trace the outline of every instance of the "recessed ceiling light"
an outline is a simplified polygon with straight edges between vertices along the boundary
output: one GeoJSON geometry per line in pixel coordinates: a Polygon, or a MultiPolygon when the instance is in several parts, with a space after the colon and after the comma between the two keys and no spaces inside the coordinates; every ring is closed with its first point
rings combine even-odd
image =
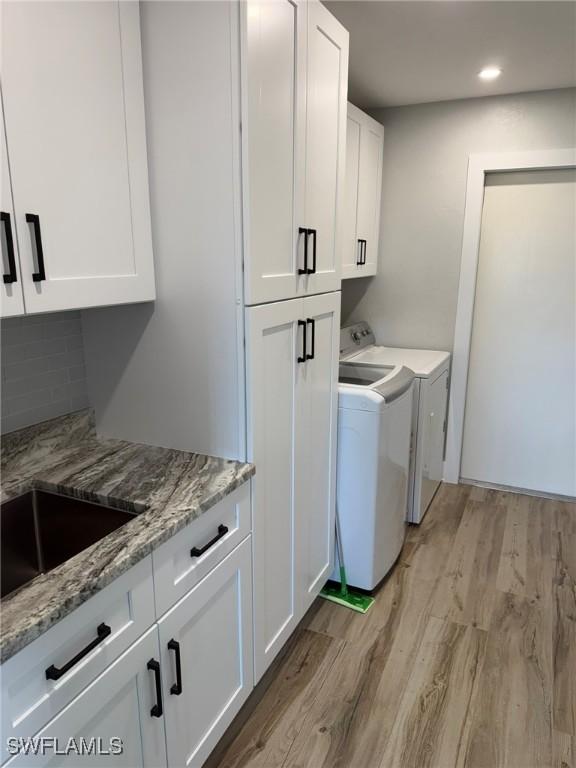
{"type": "Polygon", "coordinates": [[[484,68],[478,73],[478,77],[483,80],[488,81],[493,80],[497,78],[501,75],[502,71],[499,67],[493,66],[489,66],[484,68]]]}

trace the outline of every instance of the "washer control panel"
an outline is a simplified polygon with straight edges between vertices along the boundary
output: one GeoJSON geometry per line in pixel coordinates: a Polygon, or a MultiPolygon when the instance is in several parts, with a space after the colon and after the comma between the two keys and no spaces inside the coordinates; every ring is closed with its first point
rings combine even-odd
{"type": "Polygon", "coordinates": [[[349,326],[343,327],[340,332],[340,359],[344,358],[359,351],[364,348],[375,344],[375,338],[371,328],[366,321],[362,321],[349,326]]]}

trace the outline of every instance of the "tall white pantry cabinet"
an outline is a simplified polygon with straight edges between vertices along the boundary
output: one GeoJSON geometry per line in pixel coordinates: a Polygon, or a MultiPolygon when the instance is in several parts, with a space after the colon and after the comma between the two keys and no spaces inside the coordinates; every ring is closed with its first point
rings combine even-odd
{"type": "Polygon", "coordinates": [[[330,575],[333,549],[338,346],[341,278],[340,247],[344,185],[349,34],[318,0],[236,0],[211,3],[144,2],[141,7],[144,86],[157,299],[154,306],[92,310],[83,314],[86,360],[98,432],[104,435],[255,462],[253,487],[254,665],[257,682],[330,575]]]}
{"type": "Polygon", "coordinates": [[[345,162],[346,103],[348,62],[348,33],[319,2],[296,0],[250,1],[241,3],[242,125],[245,305],[248,458],[257,464],[253,501],[254,613],[255,625],[255,679],[260,678],[304,614],[331,573],[334,527],[338,346],[340,311],[340,248],[345,162]]]}

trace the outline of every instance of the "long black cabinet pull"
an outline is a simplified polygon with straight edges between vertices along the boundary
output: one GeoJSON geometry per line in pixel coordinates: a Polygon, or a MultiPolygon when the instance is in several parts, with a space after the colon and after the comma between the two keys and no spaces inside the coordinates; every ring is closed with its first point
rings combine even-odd
{"type": "Polygon", "coordinates": [[[193,557],[199,557],[203,555],[206,551],[214,545],[222,538],[228,533],[229,528],[221,523],[218,528],[218,532],[216,536],[208,542],[205,546],[201,548],[193,547],[190,551],[190,555],[193,557]]]}
{"type": "Polygon", "coordinates": [[[10,213],[6,212],[0,212],[0,219],[4,227],[5,234],[7,263],[8,263],[8,273],[3,274],[3,282],[6,284],[17,282],[17,276],[15,260],[15,255],[10,213]]]}
{"type": "Polygon", "coordinates": [[[38,270],[31,275],[34,282],[41,282],[47,279],[46,278],[42,242],[39,215],[27,213],[25,217],[26,218],[26,222],[33,225],[38,270]]]}
{"type": "Polygon", "coordinates": [[[307,274],[316,274],[317,258],[317,230],[310,227],[307,231],[308,235],[312,235],[313,239],[312,264],[312,268],[307,268],[307,274]]]}
{"type": "Polygon", "coordinates": [[[308,236],[309,230],[303,227],[299,227],[299,235],[304,235],[304,268],[298,268],[298,274],[308,274],[308,236]]]}
{"type": "Polygon", "coordinates": [[[359,256],[357,261],[357,265],[361,266],[366,264],[366,249],[367,241],[364,239],[358,239],[359,247],[359,256]]]}
{"type": "Polygon", "coordinates": [[[306,321],[306,326],[310,325],[312,333],[311,334],[311,351],[306,356],[307,359],[310,360],[314,359],[315,353],[315,320],[308,318],[306,321]]]}
{"type": "Polygon", "coordinates": [[[362,239],[358,239],[358,248],[356,265],[358,266],[362,265],[363,245],[363,241],[362,239]]]}
{"type": "Polygon", "coordinates": [[[170,695],[180,695],[182,692],[182,679],[181,664],[180,645],[178,641],[171,639],[167,644],[168,649],[175,652],[176,674],[176,682],[170,687],[170,695]]]}
{"type": "Polygon", "coordinates": [[[111,627],[102,622],[97,628],[97,637],[61,668],[52,665],[46,669],[45,674],[47,680],[58,680],[95,648],[107,638],[111,633],[111,627]]]}
{"type": "Polygon", "coordinates": [[[156,700],[156,704],[153,705],[150,711],[151,716],[157,718],[161,717],[163,713],[162,694],[161,686],[160,667],[159,662],[152,658],[147,663],[147,669],[154,672],[155,680],[156,700]]]}
{"type": "Polygon", "coordinates": [[[302,338],[302,354],[297,357],[297,363],[305,363],[307,358],[307,344],[306,340],[307,334],[307,326],[306,321],[302,320],[298,320],[298,328],[303,327],[302,338]]]}

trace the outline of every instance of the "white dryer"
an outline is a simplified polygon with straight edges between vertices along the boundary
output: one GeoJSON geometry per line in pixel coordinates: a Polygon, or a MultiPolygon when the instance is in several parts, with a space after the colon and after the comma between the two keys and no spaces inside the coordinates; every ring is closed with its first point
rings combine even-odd
{"type": "MultiPolygon", "coordinates": [[[[382,580],[399,555],[405,538],[405,513],[408,493],[414,373],[404,366],[386,367],[360,367],[344,363],[340,368],[339,385],[337,505],[348,583],[370,591],[382,580]]],[[[331,578],[339,579],[336,571],[331,578]]]]}
{"type": "Polygon", "coordinates": [[[418,350],[380,346],[375,343],[375,337],[368,323],[360,322],[341,329],[340,340],[340,361],[358,368],[366,368],[403,365],[409,367],[415,374],[413,419],[412,424],[412,453],[410,465],[410,479],[407,509],[407,521],[414,523],[420,523],[442,479],[446,427],[450,363],[450,354],[444,351],[418,350]]]}

